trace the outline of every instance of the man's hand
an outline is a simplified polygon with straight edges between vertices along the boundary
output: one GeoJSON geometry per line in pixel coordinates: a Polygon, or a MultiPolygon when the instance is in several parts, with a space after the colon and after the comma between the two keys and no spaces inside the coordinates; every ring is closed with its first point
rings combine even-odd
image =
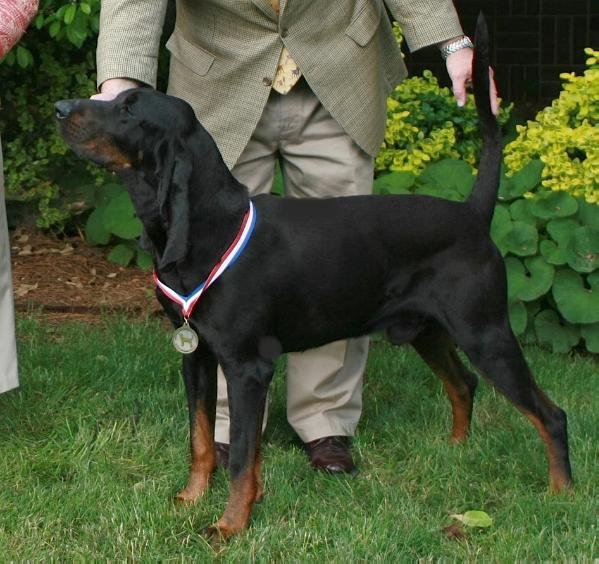
{"type": "Polygon", "coordinates": [[[125,78],[115,78],[113,79],[109,79],[102,83],[99,93],[91,96],[91,99],[95,100],[108,101],[113,99],[119,95],[123,91],[139,87],[141,84],[133,80],[125,78]]]}
{"type": "MultiPolygon", "coordinates": [[[[446,65],[449,76],[452,81],[452,86],[453,92],[459,106],[462,107],[466,102],[466,92],[467,86],[472,80],[472,72],[473,50],[469,48],[464,48],[448,56],[446,60],[446,65]]],[[[489,67],[490,79],[490,87],[491,107],[494,114],[497,115],[499,108],[499,103],[493,70],[489,67]]]]}

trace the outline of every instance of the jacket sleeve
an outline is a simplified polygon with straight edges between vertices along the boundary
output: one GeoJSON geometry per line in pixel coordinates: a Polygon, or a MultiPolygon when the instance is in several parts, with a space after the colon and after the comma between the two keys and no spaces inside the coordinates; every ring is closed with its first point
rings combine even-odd
{"type": "Polygon", "coordinates": [[[38,8],[38,0],[4,0],[0,2],[0,59],[2,59],[19,40],[33,17],[36,13],[38,8]]]}
{"type": "Polygon", "coordinates": [[[97,81],[98,87],[105,81],[111,78],[129,78],[155,87],[158,63],[159,44],[164,22],[168,0],[101,0],[100,29],[96,54],[97,64],[97,81]]]}
{"type": "Polygon", "coordinates": [[[385,0],[387,7],[400,26],[409,49],[413,51],[454,38],[463,34],[462,28],[452,0],[385,0]]]}

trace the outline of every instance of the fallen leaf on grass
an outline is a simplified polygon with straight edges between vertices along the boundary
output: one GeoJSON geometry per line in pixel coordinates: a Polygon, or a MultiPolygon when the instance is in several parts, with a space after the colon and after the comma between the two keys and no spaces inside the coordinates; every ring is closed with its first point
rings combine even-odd
{"type": "Polygon", "coordinates": [[[472,511],[467,511],[463,514],[450,514],[451,517],[460,521],[465,525],[471,527],[475,527],[486,528],[492,526],[493,520],[486,512],[482,511],[474,510],[470,510],[472,511]]]}

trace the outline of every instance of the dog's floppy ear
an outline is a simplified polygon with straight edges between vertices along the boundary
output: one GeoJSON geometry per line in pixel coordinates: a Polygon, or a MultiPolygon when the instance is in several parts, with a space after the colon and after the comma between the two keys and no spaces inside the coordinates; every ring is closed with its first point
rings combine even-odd
{"type": "Polygon", "coordinates": [[[170,264],[179,262],[185,257],[187,250],[189,227],[189,185],[192,173],[192,165],[191,160],[180,139],[164,139],[156,149],[156,172],[159,182],[156,196],[158,208],[166,231],[166,241],[163,253],[159,260],[159,267],[164,268],[170,264]]]}

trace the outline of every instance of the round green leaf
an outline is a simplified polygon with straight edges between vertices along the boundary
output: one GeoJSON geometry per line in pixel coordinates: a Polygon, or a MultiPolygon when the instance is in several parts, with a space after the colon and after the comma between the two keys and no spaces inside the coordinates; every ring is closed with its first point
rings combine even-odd
{"type": "Polygon", "coordinates": [[[579,274],[570,270],[561,270],[555,273],[555,278],[552,290],[553,296],[559,311],[564,318],[571,323],[583,323],[587,324],[599,322],[599,273],[594,273],[587,276],[588,288],[579,274]]]}
{"type": "Polygon", "coordinates": [[[549,264],[556,265],[562,265],[566,264],[567,260],[567,249],[561,248],[557,244],[550,240],[544,240],[540,243],[539,247],[541,254],[549,264]]]}
{"type": "Polygon", "coordinates": [[[593,323],[595,324],[581,325],[581,334],[585,341],[586,347],[589,352],[595,353],[599,353],[599,323],[593,323]]]}
{"type": "Polygon", "coordinates": [[[530,162],[519,171],[512,175],[511,179],[513,187],[511,192],[515,196],[519,196],[527,192],[534,190],[541,182],[544,165],[538,158],[530,162]]]}
{"type": "Polygon", "coordinates": [[[135,239],[139,237],[143,231],[143,226],[140,220],[136,217],[132,217],[127,220],[119,223],[113,227],[112,232],[115,235],[123,239],[135,239]]]}
{"type": "Polygon", "coordinates": [[[121,244],[114,247],[111,251],[108,256],[108,260],[117,264],[124,267],[129,265],[135,254],[133,250],[127,245],[121,244]]]}
{"type": "Polygon", "coordinates": [[[561,321],[556,312],[552,310],[545,310],[536,315],[534,322],[535,329],[538,339],[541,343],[546,344],[552,348],[553,352],[568,353],[572,347],[577,345],[580,339],[579,331],[577,327],[561,321]]]}
{"type": "Polygon", "coordinates": [[[522,221],[530,224],[536,226],[538,221],[538,218],[532,214],[530,207],[531,207],[531,201],[523,198],[514,201],[509,207],[510,217],[515,221],[522,221]]]}
{"type": "Polygon", "coordinates": [[[546,226],[547,231],[551,237],[551,239],[557,243],[559,247],[566,251],[574,232],[580,225],[575,219],[555,219],[548,222],[546,226]]]}
{"type": "Polygon", "coordinates": [[[527,327],[528,318],[527,310],[522,302],[514,302],[509,305],[509,314],[510,324],[515,335],[518,336],[524,333],[527,327]]]}
{"type": "Polygon", "coordinates": [[[550,289],[553,283],[555,269],[540,256],[525,259],[525,264],[527,271],[527,279],[526,283],[520,292],[519,298],[525,302],[532,301],[546,294],[550,289]]]}
{"type": "Polygon", "coordinates": [[[579,216],[582,224],[599,230],[599,204],[591,204],[583,200],[579,200],[579,216]]]}
{"type": "Polygon", "coordinates": [[[538,243],[538,234],[537,229],[533,226],[521,221],[516,221],[512,223],[512,228],[505,238],[503,242],[507,251],[519,256],[528,256],[536,254],[538,243]]]}
{"type": "Polygon", "coordinates": [[[130,198],[127,192],[122,192],[108,202],[104,209],[103,217],[104,221],[104,228],[108,231],[116,234],[116,230],[119,230],[119,226],[129,223],[134,217],[135,211],[130,198]]]}
{"type": "Polygon", "coordinates": [[[406,194],[410,193],[410,189],[414,185],[416,177],[410,172],[393,172],[377,177],[374,182],[374,192],[377,194],[406,194]]]}
{"type": "Polygon", "coordinates": [[[506,206],[499,204],[495,208],[490,230],[492,239],[503,255],[507,254],[507,249],[505,243],[505,239],[511,230],[512,228],[512,221],[510,217],[510,214],[506,206]]]}
{"type": "Polygon", "coordinates": [[[532,202],[531,211],[534,215],[543,219],[547,219],[572,216],[578,211],[578,203],[576,199],[566,192],[562,191],[540,193],[532,202]]]}
{"type": "Polygon", "coordinates": [[[566,257],[568,265],[577,272],[590,273],[599,267],[599,230],[587,226],[576,228],[570,240],[566,257]]]}
{"type": "Polygon", "coordinates": [[[138,248],[136,256],[136,263],[142,270],[147,271],[152,270],[153,266],[152,256],[146,251],[140,248],[138,248]]]}
{"type": "Polygon", "coordinates": [[[465,161],[458,159],[446,158],[427,166],[422,172],[419,177],[419,181],[423,184],[431,184],[435,186],[439,189],[450,189],[460,195],[460,201],[470,194],[475,178],[471,167],[465,161]]]}
{"type": "Polygon", "coordinates": [[[537,256],[526,259],[524,263],[514,257],[508,257],[505,261],[507,273],[508,285],[508,294],[510,301],[516,301],[521,300],[526,302],[533,301],[546,294],[550,289],[552,285],[554,276],[554,268],[545,261],[543,257],[537,256]]]}
{"type": "Polygon", "coordinates": [[[534,326],[534,320],[537,314],[541,308],[541,300],[535,300],[535,301],[524,304],[526,307],[528,319],[527,325],[526,329],[524,333],[518,336],[519,340],[524,344],[537,344],[538,340],[534,326]]]}
{"type": "Polygon", "coordinates": [[[500,179],[500,183],[498,193],[498,200],[513,200],[521,195],[516,192],[515,185],[511,177],[508,177],[502,174],[500,179]]]}
{"type": "Polygon", "coordinates": [[[103,219],[103,208],[95,208],[88,218],[85,228],[86,239],[90,245],[104,245],[108,243],[110,239],[110,232],[105,229],[103,219]]]}
{"type": "Polygon", "coordinates": [[[506,272],[508,285],[508,298],[510,302],[516,302],[521,291],[525,284],[525,268],[521,260],[515,257],[511,256],[505,259],[506,272]]]}
{"type": "Polygon", "coordinates": [[[105,207],[110,201],[126,191],[123,185],[116,183],[107,183],[97,187],[94,196],[94,203],[96,207],[105,207]]]}

